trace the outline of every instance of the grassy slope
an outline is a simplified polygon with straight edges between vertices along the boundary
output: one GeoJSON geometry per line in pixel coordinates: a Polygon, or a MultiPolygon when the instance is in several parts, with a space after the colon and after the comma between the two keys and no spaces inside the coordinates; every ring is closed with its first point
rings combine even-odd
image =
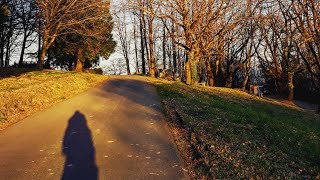
{"type": "Polygon", "coordinates": [[[208,88],[192,87],[177,83],[170,84],[157,82],[156,85],[158,93],[163,102],[167,113],[171,115],[171,123],[174,135],[180,150],[192,173],[195,178],[246,178],[295,177],[300,179],[304,176],[311,177],[317,177],[320,173],[320,116],[313,113],[303,111],[283,104],[262,99],[236,90],[221,88],[208,88]]]}
{"type": "Polygon", "coordinates": [[[106,76],[82,73],[80,74],[72,72],[48,71],[39,72],[38,70],[33,72],[23,73],[19,76],[0,79],[0,130],[1,130],[35,112],[43,109],[55,103],[75,95],[107,79],[106,76]]]}

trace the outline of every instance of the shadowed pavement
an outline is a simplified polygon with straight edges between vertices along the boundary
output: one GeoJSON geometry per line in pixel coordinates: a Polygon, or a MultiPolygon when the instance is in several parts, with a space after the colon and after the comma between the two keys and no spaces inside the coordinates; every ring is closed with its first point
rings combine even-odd
{"type": "Polygon", "coordinates": [[[153,86],[145,82],[128,77],[124,78],[116,77],[97,87],[36,114],[16,124],[4,131],[0,132],[0,179],[93,179],[186,179],[183,172],[179,156],[162,119],[161,107],[153,86]]]}

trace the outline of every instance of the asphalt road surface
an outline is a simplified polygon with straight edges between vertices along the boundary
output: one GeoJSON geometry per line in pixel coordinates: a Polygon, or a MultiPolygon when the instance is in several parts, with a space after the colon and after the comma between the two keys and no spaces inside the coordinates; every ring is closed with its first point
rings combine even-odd
{"type": "Polygon", "coordinates": [[[30,180],[61,179],[65,180],[70,179],[80,180],[115,179],[188,179],[183,169],[178,153],[164,122],[160,104],[153,86],[145,82],[128,78],[117,77],[109,80],[98,87],[93,88],[88,91],[45,110],[35,114],[5,130],[0,133],[0,179],[18,180],[25,179],[30,180]]]}

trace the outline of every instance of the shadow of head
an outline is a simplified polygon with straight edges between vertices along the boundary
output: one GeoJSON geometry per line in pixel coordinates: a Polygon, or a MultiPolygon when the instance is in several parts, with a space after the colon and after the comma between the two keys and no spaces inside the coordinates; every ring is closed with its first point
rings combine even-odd
{"type": "Polygon", "coordinates": [[[80,112],[76,111],[73,116],[69,120],[68,125],[65,132],[62,147],[62,151],[65,156],[65,160],[64,169],[63,175],[61,179],[66,180],[71,180],[76,179],[74,180],[88,179],[93,180],[98,179],[98,171],[95,160],[95,150],[92,139],[91,132],[87,125],[87,121],[84,115],[80,112]]]}

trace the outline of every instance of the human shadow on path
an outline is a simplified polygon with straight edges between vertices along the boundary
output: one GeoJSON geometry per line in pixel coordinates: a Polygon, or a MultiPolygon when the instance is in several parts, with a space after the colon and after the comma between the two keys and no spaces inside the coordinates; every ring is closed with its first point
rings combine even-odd
{"type": "Polygon", "coordinates": [[[77,110],[69,120],[68,126],[65,132],[62,147],[62,151],[66,158],[64,166],[64,171],[61,180],[98,180],[98,169],[96,165],[95,156],[95,150],[92,139],[91,132],[87,125],[87,121],[84,115],[77,110]]]}

